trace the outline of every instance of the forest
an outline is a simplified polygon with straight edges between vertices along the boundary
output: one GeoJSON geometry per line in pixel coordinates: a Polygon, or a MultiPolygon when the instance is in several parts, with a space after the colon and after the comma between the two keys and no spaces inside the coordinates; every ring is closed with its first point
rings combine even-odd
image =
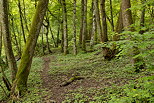
{"type": "Polygon", "coordinates": [[[0,0],[0,103],[154,103],[154,0],[0,0]]]}

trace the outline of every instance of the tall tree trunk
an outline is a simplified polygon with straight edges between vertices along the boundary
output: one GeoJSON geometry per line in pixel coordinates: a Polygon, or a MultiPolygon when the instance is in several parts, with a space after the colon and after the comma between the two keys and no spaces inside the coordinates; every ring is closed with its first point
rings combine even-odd
{"type": "MultiPolygon", "coordinates": [[[[128,9],[132,7],[131,6],[130,0],[122,0],[122,13],[123,23],[125,30],[134,31],[134,28],[133,28],[129,26],[133,24],[132,14],[130,9],[128,9]]],[[[142,64],[138,62],[144,61],[140,58],[138,56],[137,58],[133,58],[134,56],[139,54],[140,53],[138,49],[138,47],[134,46],[132,48],[132,52],[131,56],[132,54],[132,59],[134,67],[136,72],[139,72],[141,68],[142,70],[144,67],[144,63],[142,64]]],[[[127,38],[130,39],[131,39],[131,37],[127,38]]]]}
{"type": "Polygon", "coordinates": [[[3,7],[2,12],[3,10],[2,15],[2,20],[3,18],[2,22],[3,26],[2,25],[3,28],[2,29],[3,33],[3,37],[5,49],[5,51],[8,61],[9,67],[11,70],[12,78],[12,82],[14,80],[17,72],[17,67],[15,58],[13,52],[11,43],[11,39],[9,26],[8,13],[8,2],[9,1],[5,0],[0,1],[2,2],[2,9],[3,7]]]}
{"type": "Polygon", "coordinates": [[[110,9],[111,21],[112,31],[114,31],[114,26],[113,15],[112,2],[112,0],[110,0],[110,9]]]}
{"type": "Polygon", "coordinates": [[[73,40],[74,44],[73,45],[73,54],[76,55],[77,55],[77,51],[76,38],[76,0],[74,0],[74,4],[73,15],[73,27],[74,31],[73,40]]]}
{"type": "Polygon", "coordinates": [[[53,32],[51,28],[51,25],[50,27],[50,31],[51,35],[54,45],[54,47],[56,47],[56,43],[53,32]]]}
{"type": "Polygon", "coordinates": [[[62,0],[62,4],[63,16],[63,26],[64,40],[64,49],[63,47],[64,51],[64,55],[68,54],[68,34],[67,21],[67,15],[66,4],[65,0],[62,0]]]}
{"type": "Polygon", "coordinates": [[[2,23],[0,21],[0,57],[1,59],[2,51],[2,23]]]}
{"type": "Polygon", "coordinates": [[[118,19],[116,25],[115,31],[116,33],[113,37],[113,41],[118,41],[120,39],[120,35],[119,35],[122,31],[124,27],[123,26],[122,12],[121,6],[120,9],[118,19]]]}
{"type": "MultiPolygon", "coordinates": [[[[141,12],[140,25],[141,28],[144,27],[145,19],[145,6],[144,6],[141,12]]],[[[140,30],[139,33],[142,34],[146,31],[143,30],[140,30]]],[[[145,4],[146,0],[141,0],[142,4],[145,4]]]]}
{"type": "Polygon", "coordinates": [[[83,30],[83,25],[84,13],[84,0],[81,0],[81,18],[80,29],[79,42],[79,46],[82,47],[82,42],[83,30]]]}
{"type": "Polygon", "coordinates": [[[60,22],[58,25],[57,32],[57,36],[56,43],[56,47],[58,47],[60,42],[59,35],[60,37],[60,22]]]}
{"type": "Polygon", "coordinates": [[[122,0],[122,14],[123,24],[124,28],[132,31],[132,28],[130,28],[130,25],[133,24],[132,14],[130,9],[129,9],[131,6],[130,0],[122,0]]]}
{"type": "Polygon", "coordinates": [[[22,33],[24,41],[24,43],[26,43],[26,39],[24,27],[22,15],[23,15],[22,12],[21,8],[22,10],[20,0],[18,0],[18,5],[20,17],[20,24],[22,29],[22,33]]]}
{"type": "Polygon", "coordinates": [[[49,53],[53,53],[52,52],[50,49],[50,45],[48,36],[49,32],[50,25],[49,18],[47,16],[49,15],[46,15],[46,19],[45,20],[47,24],[46,26],[45,24],[46,29],[46,33],[44,34],[46,34],[46,38],[47,48],[49,53]]]}
{"type": "Polygon", "coordinates": [[[85,51],[86,51],[86,44],[87,30],[87,0],[84,0],[84,5],[83,3],[84,7],[84,11],[82,12],[84,12],[83,19],[83,23],[82,36],[82,50],[85,51]]]}
{"type": "MultiPolygon", "coordinates": [[[[0,19],[0,68],[2,75],[2,79],[8,91],[12,90],[11,89],[11,84],[4,72],[5,69],[7,68],[5,63],[2,58],[2,32],[3,34],[2,29],[2,22],[1,21],[3,20],[0,19]]],[[[1,6],[2,8],[1,4],[2,5],[1,3],[3,2],[0,2],[0,7],[1,5],[0,9],[2,9],[1,6]]],[[[1,15],[0,17],[1,19],[1,15]]]]}
{"type": "Polygon", "coordinates": [[[41,31],[42,35],[41,36],[42,42],[42,54],[45,55],[45,51],[44,38],[44,26],[42,26],[42,31],[41,29],[42,33],[41,31]]]}
{"type": "Polygon", "coordinates": [[[105,0],[101,0],[100,9],[101,7],[102,20],[102,28],[103,32],[101,40],[103,41],[101,42],[107,42],[108,41],[107,30],[107,24],[106,19],[105,6],[105,0]]]}
{"type": "Polygon", "coordinates": [[[18,56],[21,57],[21,52],[19,46],[19,45],[16,34],[15,29],[14,23],[14,19],[13,16],[11,20],[12,22],[12,28],[13,36],[15,41],[15,45],[17,49],[18,53],[18,56]]]}
{"type": "Polygon", "coordinates": [[[97,29],[98,33],[100,36],[100,41],[103,41],[102,28],[100,18],[100,13],[99,9],[98,0],[94,0],[94,7],[95,11],[96,15],[95,13],[96,17],[97,29]]]}
{"type": "Polygon", "coordinates": [[[29,30],[27,20],[26,13],[25,0],[23,0],[23,16],[22,14],[25,24],[25,26],[28,32],[29,32],[29,30]]]}
{"type": "Polygon", "coordinates": [[[93,46],[95,43],[96,42],[98,41],[95,41],[96,29],[96,14],[95,16],[96,12],[95,14],[96,9],[94,8],[94,4],[93,7],[93,15],[92,19],[93,17],[92,26],[92,30],[90,44],[90,48],[93,49],[93,46]]]}
{"type": "Polygon", "coordinates": [[[32,60],[34,53],[35,48],[37,41],[40,31],[42,24],[44,19],[45,13],[46,12],[49,0],[39,0],[36,10],[36,12],[34,16],[28,38],[24,48],[18,70],[15,81],[14,80],[13,86],[11,92],[11,96],[13,97],[24,95],[27,90],[27,84],[28,76],[30,71],[32,60]]]}

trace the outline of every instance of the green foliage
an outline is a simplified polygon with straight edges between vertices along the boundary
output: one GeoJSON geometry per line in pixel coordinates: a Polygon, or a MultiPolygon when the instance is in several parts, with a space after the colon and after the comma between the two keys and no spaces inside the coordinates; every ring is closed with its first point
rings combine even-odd
{"type": "Polygon", "coordinates": [[[125,31],[121,34],[121,38],[125,40],[122,40],[114,42],[112,43],[116,43],[117,46],[118,44],[119,52],[120,50],[119,54],[116,55],[119,56],[123,56],[127,55],[134,58],[139,58],[143,60],[144,61],[138,63],[141,64],[145,63],[148,69],[152,69],[154,65],[153,63],[154,51],[154,33],[153,29],[152,29],[148,31],[143,34],[141,34],[137,33],[141,30],[145,30],[147,28],[143,27],[145,28],[142,28],[137,31],[133,32],[129,31],[125,31]],[[135,55],[132,53],[137,52],[135,55]]]}
{"type": "MultiPolygon", "coordinates": [[[[138,79],[139,80],[131,84],[126,85],[123,89],[125,91],[122,91],[126,94],[125,95],[118,98],[117,98],[118,96],[111,97],[113,98],[108,102],[111,103],[153,103],[154,101],[154,85],[153,87],[154,81],[154,76],[148,76],[150,77],[146,77],[138,79]]],[[[117,95],[119,95],[118,93],[117,95]]]]}

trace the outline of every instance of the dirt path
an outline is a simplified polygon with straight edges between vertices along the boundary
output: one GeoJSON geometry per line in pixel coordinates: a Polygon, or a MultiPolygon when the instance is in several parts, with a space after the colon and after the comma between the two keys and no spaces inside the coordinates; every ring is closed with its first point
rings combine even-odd
{"type": "MultiPolygon", "coordinates": [[[[75,81],[72,83],[66,86],[63,87],[59,86],[71,77],[73,76],[71,75],[77,71],[73,69],[69,71],[67,72],[69,73],[65,73],[59,72],[51,75],[49,72],[50,71],[55,70],[51,67],[54,66],[60,65],[63,66],[67,66],[60,64],[60,63],[56,58],[55,56],[50,56],[48,57],[44,57],[42,58],[44,62],[43,66],[43,70],[41,72],[41,77],[43,82],[42,83],[42,88],[46,90],[46,92],[41,94],[42,96],[43,94],[42,100],[43,98],[43,103],[63,103],[61,102],[65,100],[66,95],[71,94],[71,91],[75,90],[79,88],[84,88],[85,92],[88,88],[95,88],[99,90],[99,88],[106,87],[111,87],[113,83],[119,86],[126,84],[128,80],[127,78],[119,79],[121,78],[106,78],[105,80],[105,74],[100,81],[96,80],[95,78],[87,77],[84,79],[75,81]]],[[[92,94],[87,93],[88,96],[91,97],[93,96],[93,92],[92,94]]],[[[85,75],[80,75],[83,76],[85,75]]]]}
{"type": "Polygon", "coordinates": [[[46,103],[60,103],[64,100],[64,96],[62,96],[65,91],[64,92],[64,88],[61,88],[59,85],[62,81],[54,76],[53,76],[48,73],[51,68],[49,66],[50,63],[56,61],[56,58],[53,56],[49,56],[51,57],[44,57],[42,58],[44,62],[43,67],[43,69],[41,73],[41,77],[43,81],[42,86],[42,88],[46,90],[47,92],[47,94],[42,94],[44,95],[43,98],[43,102],[46,103]]]}
{"type": "Polygon", "coordinates": [[[47,92],[47,94],[41,94],[44,95],[43,98],[43,102],[46,103],[62,103],[63,100],[65,100],[65,95],[69,93],[69,90],[73,90],[80,87],[96,87],[98,83],[94,81],[92,83],[91,80],[87,79],[86,80],[82,80],[74,82],[71,84],[67,86],[63,87],[59,86],[67,79],[68,79],[68,78],[70,74],[59,74],[51,75],[48,73],[51,68],[52,70],[52,66],[50,69],[49,64],[52,63],[53,65],[55,61],[56,63],[56,58],[53,56],[49,56],[51,57],[44,57],[42,58],[44,62],[43,67],[43,69],[41,73],[41,77],[43,82],[42,84],[42,88],[46,90],[47,92]]]}

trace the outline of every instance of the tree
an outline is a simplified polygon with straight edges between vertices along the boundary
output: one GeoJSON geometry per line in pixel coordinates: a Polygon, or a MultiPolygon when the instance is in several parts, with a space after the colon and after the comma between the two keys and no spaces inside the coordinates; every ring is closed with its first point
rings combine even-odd
{"type": "Polygon", "coordinates": [[[37,6],[35,15],[34,16],[30,30],[29,35],[29,36],[26,43],[22,54],[21,61],[19,65],[18,71],[16,77],[15,82],[14,80],[11,92],[11,96],[13,97],[24,95],[27,90],[27,82],[28,76],[30,72],[31,65],[34,52],[34,48],[35,48],[39,33],[40,33],[40,30],[44,19],[45,13],[46,12],[49,0],[40,0],[37,6]]]}
{"type": "Polygon", "coordinates": [[[101,7],[102,20],[102,28],[103,32],[101,40],[103,42],[107,42],[108,41],[107,30],[107,24],[106,19],[105,6],[105,0],[101,0],[100,9],[101,7]]]}
{"type": "Polygon", "coordinates": [[[77,54],[77,50],[76,39],[76,0],[74,0],[74,4],[73,2],[74,6],[73,13],[73,26],[74,30],[73,41],[74,42],[73,49],[73,54],[76,55],[77,54]]]}
{"type": "Polygon", "coordinates": [[[132,14],[130,9],[129,9],[131,6],[130,0],[122,0],[122,14],[123,24],[124,28],[132,31],[132,28],[130,28],[130,25],[134,24],[133,23],[132,14]]]}
{"type": "Polygon", "coordinates": [[[2,49],[2,24],[0,22],[0,57],[1,59],[2,49]]]}
{"type": "MultiPolygon", "coordinates": [[[[133,24],[132,14],[130,9],[128,9],[132,7],[131,6],[130,0],[122,0],[122,13],[123,23],[124,29],[130,31],[134,31],[134,28],[133,27],[129,27],[133,24]]],[[[136,58],[132,58],[133,64],[136,72],[139,72],[141,68],[142,70],[144,67],[144,63],[140,64],[138,63],[144,60],[140,59],[142,58],[137,57],[136,58]]],[[[132,48],[132,56],[138,55],[140,53],[138,49],[138,47],[134,46],[132,48]]],[[[127,38],[131,40],[133,38],[130,36],[127,38]]]]}
{"type": "Polygon", "coordinates": [[[22,15],[23,15],[22,11],[21,8],[22,10],[20,0],[18,0],[18,5],[20,17],[20,22],[22,30],[23,40],[24,38],[24,43],[26,43],[26,39],[25,32],[24,28],[22,15]]]}
{"type": "Polygon", "coordinates": [[[100,35],[100,41],[103,41],[102,30],[102,28],[100,18],[100,12],[98,2],[98,0],[94,0],[94,6],[96,19],[97,27],[98,34],[100,35]]]}
{"type": "Polygon", "coordinates": [[[3,23],[2,29],[3,39],[5,48],[5,52],[8,60],[9,67],[11,70],[12,77],[12,81],[16,79],[15,78],[17,71],[17,67],[15,58],[13,52],[11,42],[11,36],[9,27],[8,12],[8,2],[7,0],[3,0],[1,1],[2,7],[2,11],[1,15],[2,19],[2,25],[3,23]]]}
{"type": "Polygon", "coordinates": [[[82,50],[85,51],[86,51],[86,44],[87,30],[87,0],[83,0],[83,5],[82,3],[83,9],[83,22],[82,35],[82,50]]]}
{"type": "Polygon", "coordinates": [[[64,44],[64,49],[63,47],[64,51],[64,55],[68,54],[68,34],[67,21],[67,15],[66,4],[65,0],[61,0],[63,13],[63,36],[64,42],[63,40],[64,44]]]}

